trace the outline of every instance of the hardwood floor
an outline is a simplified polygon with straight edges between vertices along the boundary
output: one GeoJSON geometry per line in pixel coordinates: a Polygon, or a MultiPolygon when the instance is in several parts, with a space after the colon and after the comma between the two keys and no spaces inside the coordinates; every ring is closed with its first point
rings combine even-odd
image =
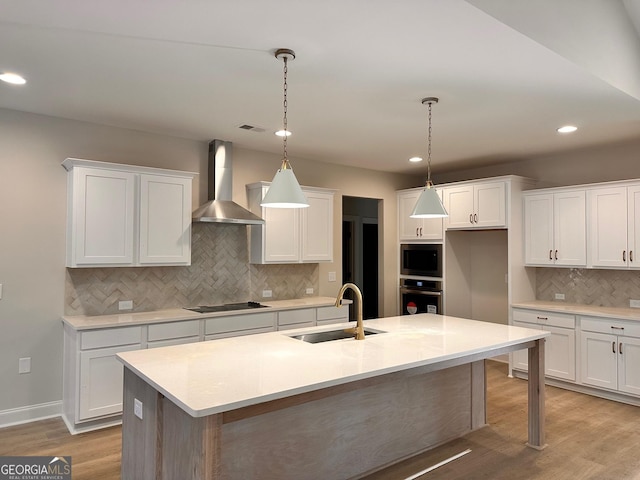
{"type": "MultiPolygon", "coordinates": [[[[425,480],[486,479],[533,480],[586,479],[609,480],[640,479],[640,408],[550,387],[546,389],[547,448],[539,452],[524,446],[527,436],[527,381],[507,378],[507,365],[495,362],[487,362],[488,390],[488,426],[435,449],[369,476],[366,480],[403,480],[469,448],[472,452],[419,478],[425,480]]],[[[73,480],[115,480],[120,478],[121,427],[115,427],[74,436],[70,435],[61,419],[57,418],[0,429],[0,455],[72,455],[73,480]]]]}

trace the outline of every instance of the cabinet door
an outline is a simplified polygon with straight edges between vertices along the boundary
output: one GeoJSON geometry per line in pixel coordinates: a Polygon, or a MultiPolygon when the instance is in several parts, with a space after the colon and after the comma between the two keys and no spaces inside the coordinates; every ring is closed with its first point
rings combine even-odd
{"type": "Polygon", "coordinates": [[[589,332],[581,332],[581,381],[585,384],[614,390],[618,388],[617,375],[617,337],[613,335],[589,332]]]}
{"type": "Polygon", "coordinates": [[[135,175],[131,173],[92,168],[76,167],[73,171],[73,189],[70,215],[73,219],[68,234],[72,236],[67,259],[67,266],[86,265],[133,264],[134,215],[135,189],[134,190],[135,175]]]}
{"type": "MultiPolygon", "coordinates": [[[[520,350],[514,351],[512,355],[513,367],[520,370],[528,371],[528,349],[522,349],[520,350]]],[[[536,330],[541,330],[540,325],[517,321],[513,321],[512,323],[514,327],[515,326],[536,330]]],[[[547,354],[545,353],[545,359],[547,354]]]]}
{"type": "Polygon", "coordinates": [[[620,391],[637,395],[640,395],[640,338],[626,337],[619,336],[618,339],[618,387],[620,391]]]}
{"type": "MultiPolygon", "coordinates": [[[[399,239],[402,241],[411,241],[422,240],[427,241],[442,240],[443,236],[443,218],[411,218],[410,216],[420,195],[422,190],[417,191],[403,192],[398,193],[397,197],[398,207],[398,217],[399,239]]],[[[443,195],[443,189],[438,189],[437,192],[441,199],[443,195]]]]}
{"type": "Polygon", "coordinates": [[[140,178],[140,219],[139,260],[140,264],[163,264],[190,265],[191,261],[191,179],[175,177],[143,174],[140,178]]]}
{"type": "Polygon", "coordinates": [[[263,242],[264,258],[264,263],[282,263],[299,262],[300,258],[300,209],[280,208],[263,208],[263,217],[265,221],[263,242]]]}
{"type": "Polygon", "coordinates": [[[554,261],[556,265],[571,266],[586,266],[586,209],[585,190],[569,192],[555,193],[553,202],[554,208],[554,261]]]}
{"type": "Polygon", "coordinates": [[[627,223],[627,233],[628,237],[627,241],[628,255],[628,265],[632,268],[640,268],[640,186],[627,187],[627,212],[628,216],[627,223]]]}
{"type": "Polygon", "coordinates": [[[313,192],[307,191],[305,194],[309,202],[310,206],[301,210],[302,241],[301,244],[303,262],[329,261],[333,261],[333,195],[319,192],[313,192]]]}
{"type": "Polygon", "coordinates": [[[627,191],[626,187],[611,188],[590,190],[588,194],[590,211],[590,242],[589,246],[590,256],[590,264],[595,267],[625,267],[627,263],[627,191]]]}
{"type": "Polygon", "coordinates": [[[86,420],[106,415],[118,414],[122,412],[123,386],[123,364],[116,359],[116,353],[140,349],[140,345],[132,345],[84,351],[80,352],[79,373],[80,388],[79,393],[77,419],[86,420]]]}
{"type": "Polygon", "coordinates": [[[476,227],[484,228],[491,227],[502,227],[506,226],[506,207],[505,186],[505,182],[495,182],[491,183],[474,185],[474,215],[473,219],[476,227]]]}
{"type": "Polygon", "coordinates": [[[473,228],[474,224],[474,189],[473,185],[466,185],[457,187],[448,187],[444,189],[445,207],[449,215],[446,222],[447,228],[452,229],[466,229],[473,228]]]}
{"type": "Polygon", "coordinates": [[[528,195],[524,197],[524,220],[525,264],[530,265],[548,265],[553,264],[553,194],[541,194],[539,195],[528,195]]]}
{"type": "Polygon", "coordinates": [[[551,332],[551,336],[547,338],[545,349],[545,374],[554,377],[574,381],[576,380],[575,369],[576,358],[575,349],[575,330],[542,325],[541,329],[551,332]]]}

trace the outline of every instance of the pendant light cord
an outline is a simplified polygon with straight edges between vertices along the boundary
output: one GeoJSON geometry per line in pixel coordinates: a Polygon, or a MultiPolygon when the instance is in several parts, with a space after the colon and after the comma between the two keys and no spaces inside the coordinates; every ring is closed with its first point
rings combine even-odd
{"type": "Polygon", "coordinates": [[[428,151],[427,149],[428,155],[428,162],[427,164],[428,170],[427,187],[431,187],[432,184],[431,179],[431,167],[432,135],[432,103],[430,100],[428,103],[428,151]]]}
{"type": "Polygon", "coordinates": [[[283,98],[283,108],[284,112],[283,119],[283,127],[284,131],[283,142],[283,168],[288,168],[287,149],[288,124],[287,121],[287,109],[288,105],[287,100],[287,92],[288,86],[287,82],[288,64],[288,59],[286,55],[283,56],[284,64],[284,69],[283,98]]]}

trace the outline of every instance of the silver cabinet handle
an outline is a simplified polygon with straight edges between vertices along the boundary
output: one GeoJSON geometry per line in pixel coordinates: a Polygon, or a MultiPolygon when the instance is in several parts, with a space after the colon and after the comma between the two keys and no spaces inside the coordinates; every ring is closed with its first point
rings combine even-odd
{"type": "Polygon", "coordinates": [[[626,252],[624,249],[622,255],[623,261],[627,262],[626,261],[626,252]]]}
{"type": "Polygon", "coordinates": [[[612,344],[612,351],[615,355],[616,352],[615,347],[615,343],[617,342],[613,341],[612,344]]]}

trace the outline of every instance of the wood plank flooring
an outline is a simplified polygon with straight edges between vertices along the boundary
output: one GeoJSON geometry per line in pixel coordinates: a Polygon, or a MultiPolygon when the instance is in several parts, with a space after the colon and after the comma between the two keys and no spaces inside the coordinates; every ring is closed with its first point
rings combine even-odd
{"type": "MultiPolygon", "coordinates": [[[[506,364],[489,361],[487,365],[488,387],[488,420],[490,425],[466,436],[369,476],[366,480],[402,480],[467,449],[471,449],[471,453],[420,477],[421,480],[491,479],[530,480],[592,479],[603,480],[640,480],[640,408],[547,386],[546,422],[548,447],[541,453],[524,446],[527,436],[527,381],[508,378],[506,364]]],[[[70,435],[61,419],[57,418],[0,429],[0,455],[72,455],[73,480],[116,480],[120,478],[121,428],[115,427],[74,436],[70,435]]]]}

